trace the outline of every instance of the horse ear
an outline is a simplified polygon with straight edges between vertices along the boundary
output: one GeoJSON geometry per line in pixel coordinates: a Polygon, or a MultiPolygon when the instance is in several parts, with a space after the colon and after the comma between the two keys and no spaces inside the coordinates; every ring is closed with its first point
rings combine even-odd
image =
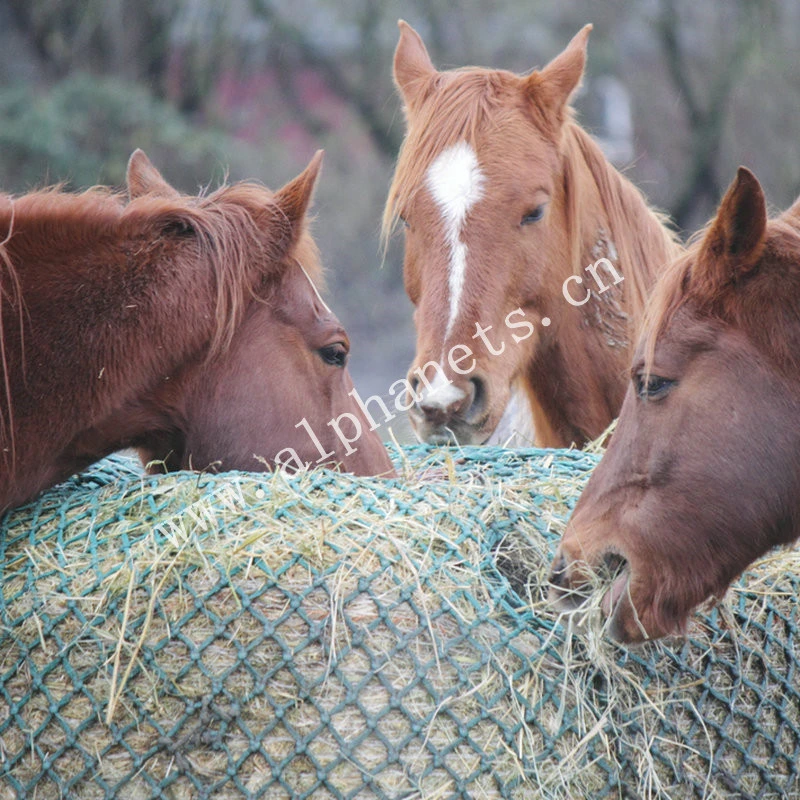
{"type": "Polygon", "coordinates": [[[316,181],[321,168],[324,151],[318,150],[303,172],[276,192],[274,196],[274,201],[291,227],[293,231],[299,230],[305,217],[311,202],[316,181]]]}
{"type": "Polygon", "coordinates": [[[800,221],[800,197],[798,197],[792,205],[785,211],[785,215],[792,217],[797,221],[800,221]]]}
{"type": "Polygon", "coordinates": [[[524,79],[524,88],[547,115],[553,117],[559,126],[563,121],[566,109],[573,94],[580,85],[586,65],[588,36],[593,28],[592,24],[587,24],[574,36],[565,49],[541,70],[532,73],[524,79]]]}
{"type": "Polygon", "coordinates": [[[411,105],[425,81],[435,74],[436,70],[431,60],[422,38],[408,23],[401,19],[398,23],[400,37],[395,52],[393,66],[394,79],[407,107],[411,105]]]}
{"type": "Polygon", "coordinates": [[[722,200],[716,216],[702,241],[697,263],[706,271],[705,278],[709,292],[714,293],[724,286],[751,272],[759,263],[765,240],[767,221],[767,211],[764,193],[756,176],[747,168],[740,166],[736,176],[722,200]]]}
{"type": "Polygon", "coordinates": [[[181,194],[167,182],[141,149],[136,149],[129,158],[126,177],[129,199],[131,200],[144,195],[152,195],[170,198],[178,198],[181,194]]]}

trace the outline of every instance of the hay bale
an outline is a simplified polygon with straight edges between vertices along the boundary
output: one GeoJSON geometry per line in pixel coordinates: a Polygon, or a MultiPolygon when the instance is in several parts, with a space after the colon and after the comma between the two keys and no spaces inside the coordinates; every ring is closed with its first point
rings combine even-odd
{"type": "Polygon", "coordinates": [[[467,448],[454,455],[414,447],[401,456],[403,479],[392,483],[322,472],[294,476],[253,474],[144,476],[118,457],[3,518],[0,534],[1,601],[0,638],[0,797],[139,798],[409,798],[800,797],[800,684],[797,599],[800,558],[796,550],[767,557],[729,594],[725,606],[697,617],[688,639],[626,652],[603,639],[592,614],[579,632],[553,616],[542,595],[552,551],[596,457],[587,453],[467,448]]]}

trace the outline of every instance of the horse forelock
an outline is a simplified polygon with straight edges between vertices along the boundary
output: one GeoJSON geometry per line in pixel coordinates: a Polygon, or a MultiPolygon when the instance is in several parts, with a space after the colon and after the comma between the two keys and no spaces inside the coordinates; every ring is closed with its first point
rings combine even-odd
{"type": "Polygon", "coordinates": [[[307,217],[301,224],[301,231],[292,231],[292,225],[274,199],[274,193],[263,185],[253,182],[242,182],[222,187],[206,197],[198,198],[198,208],[215,209],[237,207],[243,210],[246,216],[243,222],[245,229],[251,224],[250,233],[263,236],[265,226],[269,235],[268,248],[266,254],[269,258],[270,271],[278,274],[293,267],[294,261],[299,261],[317,286],[324,285],[325,277],[318,248],[309,230],[313,219],[307,217]]]}
{"type": "Polygon", "coordinates": [[[393,178],[390,186],[382,222],[382,239],[386,245],[404,207],[424,185],[427,171],[440,153],[464,141],[475,150],[479,132],[491,125],[499,129],[519,110],[510,95],[518,82],[517,76],[505,71],[467,67],[436,74],[427,98],[410,112],[407,134],[401,146],[393,178]]]}
{"type": "Polygon", "coordinates": [[[301,231],[292,231],[292,225],[274,199],[274,193],[262,185],[254,182],[243,182],[222,187],[206,198],[200,198],[199,204],[203,207],[218,208],[226,204],[237,206],[245,211],[255,228],[263,233],[264,221],[272,234],[266,256],[270,265],[269,274],[278,277],[300,264],[316,290],[324,293],[326,289],[326,277],[318,247],[310,231],[313,219],[308,215],[301,225],[301,231]]]}
{"type": "Polygon", "coordinates": [[[306,232],[293,231],[292,225],[276,202],[272,191],[255,182],[243,182],[221,187],[210,194],[197,197],[166,198],[146,195],[131,201],[124,214],[125,221],[134,227],[148,225],[157,220],[184,225],[192,231],[200,249],[200,256],[208,259],[216,281],[216,328],[209,351],[211,357],[227,348],[241,319],[244,309],[264,279],[279,278],[284,271],[293,267],[295,259],[301,260],[310,277],[320,286],[324,281],[315,243],[306,232]]]}
{"type": "Polygon", "coordinates": [[[655,285],[646,303],[642,320],[640,334],[643,352],[645,373],[649,375],[652,368],[657,341],[675,314],[687,299],[685,288],[692,262],[691,255],[688,251],[669,264],[655,285]]]}
{"type": "Polygon", "coordinates": [[[544,142],[551,142],[559,152],[565,175],[565,201],[568,224],[568,252],[564,254],[576,274],[586,266],[582,261],[585,245],[580,215],[586,212],[586,194],[582,190],[590,182],[598,194],[596,216],[605,216],[620,261],[629,267],[625,272],[630,318],[639,321],[655,275],[681,251],[675,233],[666,226],[667,218],[649,206],[639,190],[610,164],[597,144],[574,120],[570,109],[561,127],[553,124],[552,110],[535,91],[521,94],[521,78],[511,72],[468,67],[435,74],[424,98],[408,114],[408,130],[399,153],[383,216],[382,237],[385,247],[404,209],[425,184],[427,171],[440,153],[463,141],[476,150],[480,132],[503,131],[511,120],[523,118],[530,124],[532,136],[538,132],[544,142]]]}

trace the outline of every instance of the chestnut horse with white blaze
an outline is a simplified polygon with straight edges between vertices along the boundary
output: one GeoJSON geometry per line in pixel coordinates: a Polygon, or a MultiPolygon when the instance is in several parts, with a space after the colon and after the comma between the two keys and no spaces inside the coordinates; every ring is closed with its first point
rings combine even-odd
{"type": "Polygon", "coordinates": [[[554,561],[551,594],[563,609],[579,605],[591,573],[602,573],[609,563],[619,571],[601,601],[613,636],[623,642],[637,642],[682,631],[691,610],[708,598],[719,597],[750,563],[775,546],[788,544],[800,537],[800,200],[783,214],[769,221],[763,191],[752,173],[741,167],[714,219],[698,241],[667,271],[653,292],[630,375],[630,383],[614,435],[577,504],[554,561]]]}
{"type": "Polygon", "coordinates": [[[631,335],[657,271],[680,250],[662,217],[650,209],[639,191],[607,162],[596,143],[573,119],[569,102],[583,76],[590,25],[579,32],[563,52],[542,69],[525,76],[475,67],[437,71],[419,35],[402,20],[394,62],[394,79],[402,97],[407,125],[384,215],[385,238],[400,219],[405,227],[404,285],[414,306],[418,350],[407,380],[416,401],[409,415],[419,437],[433,443],[483,444],[509,423],[524,433],[533,428],[538,446],[581,445],[601,434],[618,413],[624,394],[631,335]]]}
{"type": "Polygon", "coordinates": [[[320,151],[302,174],[275,194],[254,182],[225,186],[205,197],[185,197],[170,186],[140,150],[129,160],[127,197],[99,187],[77,195],[53,189],[0,198],[0,511],[16,505],[110,453],[123,448],[137,448],[144,462],[158,462],[156,469],[271,469],[276,463],[294,467],[324,463],[363,475],[391,472],[389,456],[350,394],[354,389],[345,365],[349,345],[345,331],[311,283],[322,279],[319,254],[307,228],[306,214],[321,162],[320,151]],[[347,418],[364,429],[355,449],[341,440],[331,422],[347,418]],[[317,441],[311,439],[301,419],[313,426],[317,441]]]}

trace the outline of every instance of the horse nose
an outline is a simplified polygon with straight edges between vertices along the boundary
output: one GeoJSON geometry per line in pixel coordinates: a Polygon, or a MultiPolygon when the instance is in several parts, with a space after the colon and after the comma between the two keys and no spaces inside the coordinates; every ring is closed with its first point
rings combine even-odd
{"type": "Polygon", "coordinates": [[[552,564],[548,582],[552,586],[561,589],[566,588],[567,582],[567,564],[563,553],[559,550],[552,564]]]}
{"type": "Polygon", "coordinates": [[[417,406],[429,424],[439,426],[447,424],[454,416],[459,415],[466,423],[474,423],[480,420],[484,412],[487,393],[484,381],[478,377],[471,377],[462,388],[449,384],[438,387],[434,386],[432,390],[418,392],[419,380],[412,379],[412,389],[418,398],[417,406]]]}
{"type": "Polygon", "coordinates": [[[426,422],[434,426],[445,426],[455,415],[460,414],[471,407],[474,401],[476,390],[475,384],[470,380],[462,387],[456,386],[452,382],[436,381],[421,388],[418,377],[411,377],[409,382],[415,397],[417,410],[424,416],[426,422]]]}

